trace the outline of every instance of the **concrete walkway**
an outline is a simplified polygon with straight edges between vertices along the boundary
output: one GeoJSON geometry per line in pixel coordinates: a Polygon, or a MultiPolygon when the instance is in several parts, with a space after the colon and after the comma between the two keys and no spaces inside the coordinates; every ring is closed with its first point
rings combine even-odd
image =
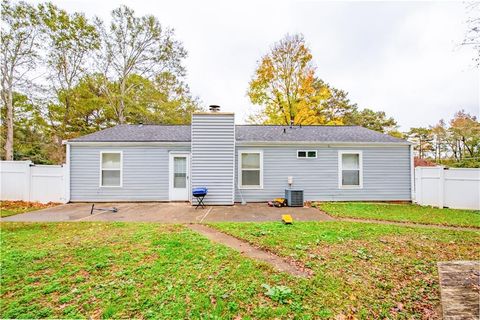
{"type": "Polygon", "coordinates": [[[329,221],[335,219],[314,208],[276,208],[268,207],[266,203],[250,203],[246,205],[237,204],[233,206],[213,206],[195,210],[189,203],[167,203],[151,202],[149,203],[95,203],[95,208],[109,208],[114,207],[118,208],[118,212],[95,211],[90,215],[91,203],[72,203],[3,218],[0,221],[33,222],[66,222],[89,221],[110,221],[143,222],[180,223],[233,222],[281,221],[281,214],[291,214],[295,221],[329,221]]]}
{"type": "Polygon", "coordinates": [[[214,242],[220,243],[233,249],[250,258],[270,264],[271,266],[279,271],[289,273],[295,276],[304,277],[309,277],[313,275],[313,271],[296,263],[290,262],[270,252],[258,249],[254,247],[247,242],[238,239],[205,225],[197,224],[187,225],[190,229],[199,233],[214,242]]]}
{"type": "Polygon", "coordinates": [[[480,318],[480,261],[451,261],[447,262],[438,262],[438,270],[440,279],[441,295],[441,300],[443,311],[443,318],[452,320],[463,319],[469,319],[476,320],[480,318]]]}

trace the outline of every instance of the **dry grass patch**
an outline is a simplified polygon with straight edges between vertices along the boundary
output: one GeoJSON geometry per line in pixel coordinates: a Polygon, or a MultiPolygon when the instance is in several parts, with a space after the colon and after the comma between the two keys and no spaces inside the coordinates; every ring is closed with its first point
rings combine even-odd
{"type": "Polygon", "coordinates": [[[326,317],[387,318],[441,318],[439,285],[436,261],[461,260],[475,260],[480,256],[480,232],[454,231],[372,224],[343,222],[298,222],[290,226],[283,225],[279,223],[242,223],[225,223],[211,225],[223,231],[246,240],[255,245],[292,259],[298,260],[315,271],[315,275],[310,284],[305,287],[304,298],[305,305],[312,305],[317,301],[322,301],[323,307],[321,314],[326,317]]]}
{"type": "Polygon", "coordinates": [[[51,202],[44,204],[36,202],[14,201],[0,201],[0,217],[6,217],[18,214],[37,210],[51,207],[59,205],[59,203],[55,203],[51,202]]]}

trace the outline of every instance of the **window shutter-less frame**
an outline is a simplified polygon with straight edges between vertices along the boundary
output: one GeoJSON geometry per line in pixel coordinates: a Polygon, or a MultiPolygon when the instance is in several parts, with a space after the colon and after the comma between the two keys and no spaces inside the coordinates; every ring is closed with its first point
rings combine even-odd
{"type": "Polygon", "coordinates": [[[363,188],[363,160],[362,151],[339,151],[338,161],[339,171],[338,173],[339,177],[339,188],[344,189],[358,189],[363,188]]]}
{"type": "Polygon", "coordinates": [[[259,189],[263,188],[263,152],[254,150],[240,150],[238,158],[239,163],[238,165],[239,169],[238,176],[238,185],[239,189],[259,189]]]}
{"type": "Polygon", "coordinates": [[[100,151],[100,187],[122,187],[122,169],[123,153],[120,151],[100,151]]]}

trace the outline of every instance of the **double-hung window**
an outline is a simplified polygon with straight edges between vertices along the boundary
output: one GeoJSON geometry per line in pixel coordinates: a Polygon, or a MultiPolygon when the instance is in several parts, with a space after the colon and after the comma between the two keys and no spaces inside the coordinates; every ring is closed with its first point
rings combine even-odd
{"type": "Polygon", "coordinates": [[[238,176],[239,186],[240,189],[259,189],[263,188],[263,153],[260,151],[239,151],[239,166],[238,164],[239,170],[238,176]]]}
{"type": "Polygon", "coordinates": [[[100,187],[122,187],[122,151],[102,151],[100,154],[100,163],[101,167],[100,172],[100,187]]]}
{"type": "Polygon", "coordinates": [[[339,151],[339,188],[362,188],[363,186],[362,151],[339,151]]]}

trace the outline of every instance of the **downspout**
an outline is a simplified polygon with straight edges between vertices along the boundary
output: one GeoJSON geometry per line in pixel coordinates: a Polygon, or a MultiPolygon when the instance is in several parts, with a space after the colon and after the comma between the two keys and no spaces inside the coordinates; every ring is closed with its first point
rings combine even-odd
{"type": "Polygon", "coordinates": [[[411,201],[412,203],[415,202],[415,189],[416,191],[415,184],[415,176],[414,157],[414,146],[412,143],[410,146],[410,171],[411,195],[411,201]]]}
{"type": "Polygon", "coordinates": [[[241,190],[239,187],[238,191],[240,195],[242,201],[241,202],[242,205],[246,205],[248,203],[244,200],[243,195],[241,190]]]}
{"type": "MultiPolygon", "coordinates": [[[[236,204],[235,203],[235,191],[236,187],[235,175],[238,170],[236,170],[235,163],[236,165],[236,160],[238,161],[238,159],[236,159],[237,151],[236,146],[236,126],[234,121],[233,126],[233,162],[232,167],[233,165],[232,180],[232,205],[236,204]]],[[[240,191],[240,195],[242,199],[242,204],[244,204],[243,196],[242,195],[240,191]]],[[[235,122],[235,117],[234,120],[235,122]]]]}

